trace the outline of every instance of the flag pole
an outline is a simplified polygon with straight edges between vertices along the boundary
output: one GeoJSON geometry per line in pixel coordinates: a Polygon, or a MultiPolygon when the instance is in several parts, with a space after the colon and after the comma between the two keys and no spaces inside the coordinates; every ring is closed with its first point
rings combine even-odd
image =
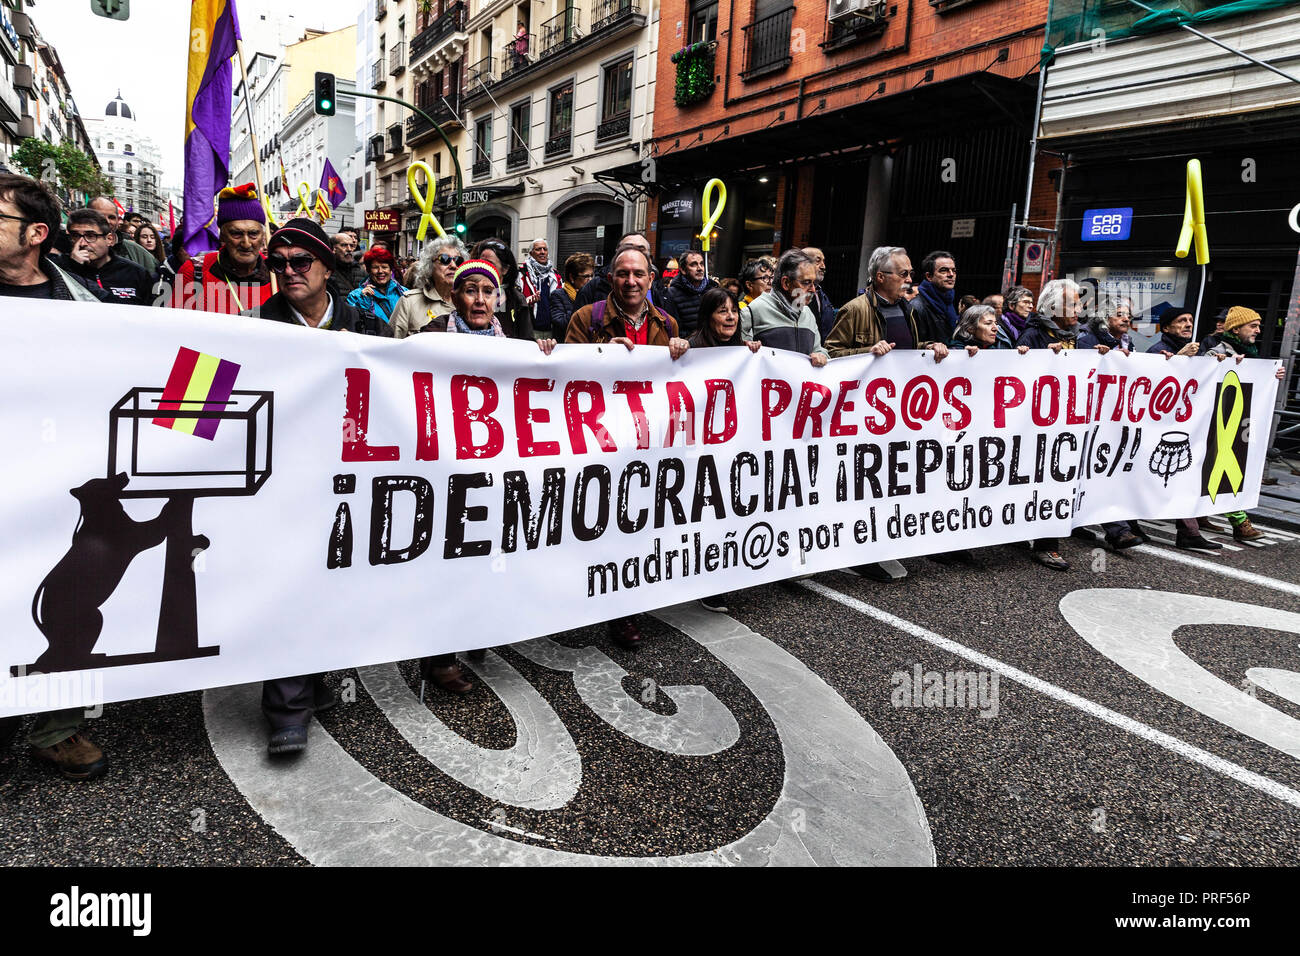
{"type": "MultiPolygon", "coordinates": [[[[236,37],[237,56],[244,93],[246,113],[248,121],[256,187],[260,198],[265,198],[262,169],[251,102],[251,92],[248,79],[242,42],[242,38],[236,37]]],[[[275,275],[271,274],[272,294],[278,293],[278,286],[275,275]]],[[[270,240],[270,221],[264,223],[267,245],[270,240]]]]}

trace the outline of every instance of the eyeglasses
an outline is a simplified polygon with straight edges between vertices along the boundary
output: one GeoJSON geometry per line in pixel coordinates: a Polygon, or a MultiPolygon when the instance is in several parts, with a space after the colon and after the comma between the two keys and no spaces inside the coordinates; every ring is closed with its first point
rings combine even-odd
{"type": "Polygon", "coordinates": [[[287,258],[281,255],[268,255],[267,262],[269,269],[279,274],[283,274],[288,270],[300,275],[308,272],[317,259],[309,254],[303,253],[287,258]]]}
{"type": "Polygon", "coordinates": [[[892,275],[909,278],[913,276],[913,271],[909,269],[910,270],[892,271],[882,271],[882,274],[892,275]]]}
{"type": "Polygon", "coordinates": [[[107,238],[107,234],[98,232],[68,232],[68,236],[74,244],[81,241],[98,241],[107,238]]]}
{"type": "Polygon", "coordinates": [[[467,260],[462,256],[454,256],[444,253],[437,256],[438,262],[445,266],[450,265],[460,266],[467,260]]]}
{"type": "Polygon", "coordinates": [[[37,221],[26,218],[0,213],[0,218],[7,219],[23,223],[33,223],[37,221]]]}

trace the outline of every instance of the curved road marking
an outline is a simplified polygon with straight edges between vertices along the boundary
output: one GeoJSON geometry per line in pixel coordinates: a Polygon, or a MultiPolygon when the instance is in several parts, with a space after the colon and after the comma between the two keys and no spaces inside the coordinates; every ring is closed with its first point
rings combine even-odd
{"type": "Polygon", "coordinates": [[[1196,763],[1300,809],[1300,792],[1224,759],[1218,756],[1027,673],[996,659],[951,640],[913,623],[814,581],[800,581],[800,586],[922,640],[1053,699],[1164,748],[1185,759],[1196,763]]]}
{"type": "Polygon", "coordinates": [[[548,849],[500,837],[437,814],[378,780],[315,722],[310,726],[310,749],[297,760],[273,763],[266,754],[259,684],[207,690],[202,698],[206,724],[218,761],[253,808],[309,861],[318,865],[439,865],[462,864],[654,865],[728,864],[747,865],[935,865],[935,853],[924,810],[903,765],[867,722],[797,658],[736,621],[691,605],[657,611],[657,616],[701,644],[732,671],[765,706],[777,730],[786,766],[781,793],[768,817],[746,836],[717,850],[667,857],[605,857],[548,849]]]}
{"type": "Polygon", "coordinates": [[[436,761],[440,769],[463,784],[496,801],[528,809],[549,810],[566,806],[578,792],[582,777],[581,757],[573,740],[557,714],[529,682],[497,655],[489,651],[482,663],[467,662],[505,705],[516,727],[516,743],[503,751],[478,747],[449,728],[416,698],[393,663],[357,669],[364,687],[397,730],[425,760],[436,761]]]}

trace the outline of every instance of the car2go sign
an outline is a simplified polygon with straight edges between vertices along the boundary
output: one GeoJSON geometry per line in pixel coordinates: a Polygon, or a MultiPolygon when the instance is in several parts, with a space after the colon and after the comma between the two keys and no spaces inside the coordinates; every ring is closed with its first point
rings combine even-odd
{"type": "Polygon", "coordinates": [[[1085,210],[1081,237],[1083,241],[1106,241],[1125,240],[1129,238],[1133,219],[1133,208],[1124,208],[1092,209],[1085,210]]]}

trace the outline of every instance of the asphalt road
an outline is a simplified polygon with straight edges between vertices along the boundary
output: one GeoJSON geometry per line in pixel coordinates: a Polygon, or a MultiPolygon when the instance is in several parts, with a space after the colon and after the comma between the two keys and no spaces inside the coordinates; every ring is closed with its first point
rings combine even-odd
{"type": "Polygon", "coordinates": [[[685,606],[646,619],[647,644],[635,654],[616,649],[594,627],[498,651],[480,665],[475,692],[458,700],[435,690],[421,706],[413,664],[330,674],[345,701],[319,718],[306,756],[273,762],[265,754],[255,686],[110,705],[90,727],[112,762],[103,779],[69,784],[27,758],[21,738],[0,759],[0,852],[10,864],[205,865],[552,862],[906,863],[947,865],[1287,865],[1300,858],[1300,539],[1280,532],[1265,544],[1193,559],[1162,544],[1119,556],[1067,540],[1068,573],[1039,568],[1020,547],[985,548],[967,565],[908,560],[908,578],[884,585],[841,571],[735,594],[729,616],[685,606]]]}

